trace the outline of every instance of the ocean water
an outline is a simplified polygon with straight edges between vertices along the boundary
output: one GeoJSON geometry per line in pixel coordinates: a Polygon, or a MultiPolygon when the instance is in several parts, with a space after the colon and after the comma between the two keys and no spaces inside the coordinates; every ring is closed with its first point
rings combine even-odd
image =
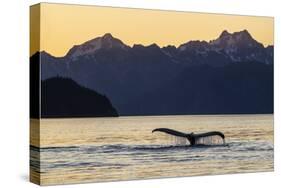
{"type": "Polygon", "coordinates": [[[41,184],[45,185],[110,181],[123,180],[142,179],[206,175],[268,171],[272,171],[274,167],[273,161],[274,157],[273,128],[273,115],[211,115],[209,116],[161,116],[139,117],[97,118],[44,119],[40,120],[40,127],[35,123],[31,121],[31,129],[40,129],[40,146],[38,142],[39,136],[31,135],[31,173],[41,177],[41,184]],[[184,132],[191,132],[198,133],[210,131],[222,131],[226,137],[226,145],[203,145],[191,147],[185,142],[160,132],[151,132],[154,128],[172,128],[184,132]],[[39,166],[39,157],[41,162],[39,166]]]}

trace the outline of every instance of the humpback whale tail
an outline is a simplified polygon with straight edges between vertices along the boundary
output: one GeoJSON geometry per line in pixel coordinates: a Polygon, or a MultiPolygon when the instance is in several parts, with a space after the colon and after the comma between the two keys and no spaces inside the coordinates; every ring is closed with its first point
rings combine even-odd
{"type": "Polygon", "coordinates": [[[214,131],[203,133],[198,134],[190,133],[185,133],[171,129],[165,128],[159,128],[152,130],[152,133],[157,132],[161,132],[174,136],[184,138],[186,138],[193,147],[193,145],[208,144],[225,144],[225,137],[223,133],[218,131],[214,131]]]}

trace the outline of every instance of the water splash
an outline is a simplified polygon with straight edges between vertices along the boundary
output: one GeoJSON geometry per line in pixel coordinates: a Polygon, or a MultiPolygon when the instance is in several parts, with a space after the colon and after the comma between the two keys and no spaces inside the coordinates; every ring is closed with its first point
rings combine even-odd
{"type": "MultiPolygon", "coordinates": [[[[198,145],[225,145],[225,140],[218,136],[207,136],[209,137],[204,137],[196,139],[195,144],[198,145]]],[[[172,145],[183,146],[190,145],[190,144],[187,138],[179,137],[171,135],[167,135],[167,143],[165,144],[172,145]]]]}
{"type": "Polygon", "coordinates": [[[218,136],[210,136],[206,137],[203,137],[198,139],[197,138],[195,142],[198,146],[198,144],[201,145],[199,144],[206,145],[218,145],[225,144],[225,140],[218,136]]]}

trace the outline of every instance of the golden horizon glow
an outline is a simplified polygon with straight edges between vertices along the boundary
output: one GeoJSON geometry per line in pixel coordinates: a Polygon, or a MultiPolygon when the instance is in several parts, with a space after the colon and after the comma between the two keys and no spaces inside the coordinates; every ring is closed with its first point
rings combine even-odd
{"type": "MultiPolygon", "coordinates": [[[[226,30],[231,33],[247,29],[254,39],[260,42],[265,46],[274,44],[273,34],[274,19],[270,17],[244,16],[187,12],[169,11],[123,8],[118,8],[94,6],[70,5],[63,4],[41,3],[41,28],[40,32],[41,36],[40,51],[46,51],[55,56],[64,56],[73,45],[78,45],[97,37],[102,36],[106,33],[111,33],[114,37],[119,39],[129,46],[136,44],[148,45],[155,43],[160,46],[173,45],[178,46],[191,40],[202,40],[209,41],[218,38],[222,31],[226,30]]],[[[32,55],[35,51],[31,52],[32,55]]]]}

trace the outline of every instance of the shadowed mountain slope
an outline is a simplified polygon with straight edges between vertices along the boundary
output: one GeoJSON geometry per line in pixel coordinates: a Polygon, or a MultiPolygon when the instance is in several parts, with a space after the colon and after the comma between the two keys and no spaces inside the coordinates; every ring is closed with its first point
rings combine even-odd
{"type": "Polygon", "coordinates": [[[42,81],[41,88],[41,117],[45,118],[50,117],[111,117],[118,116],[117,112],[111,104],[109,100],[106,96],[101,95],[96,92],[86,88],[80,86],[72,80],[67,78],[60,78],[52,78],[42,81]]]}

